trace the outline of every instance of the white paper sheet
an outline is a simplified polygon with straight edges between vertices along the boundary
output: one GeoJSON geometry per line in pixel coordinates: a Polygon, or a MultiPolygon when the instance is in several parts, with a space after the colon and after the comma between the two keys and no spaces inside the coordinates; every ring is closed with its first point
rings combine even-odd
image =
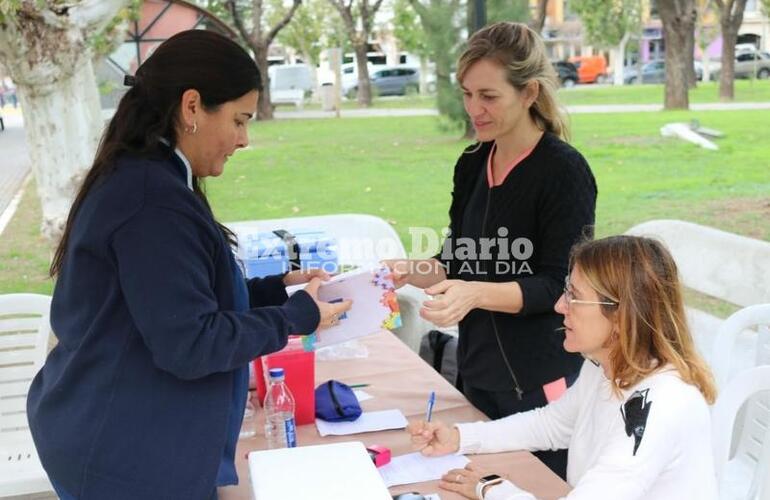
{"type": "Polygon", "coordinates": [[[354,388],[353,392],[359,402],[360,403],[374,398],[373,396],[363,390],[355,389],[354,388]]]}
{"type": "Polygon", "coordinates": [[[384,430],[397,429],[402,429],[406,427],[408,423],[402,412],[397,409],[362,413],[358,419],[352,422],[327,422],[316,418],[316,423],[319,433],[322,437],[329,435],[347,435],[384,430]]]}
{"type": "MultiPolygon", "coordinates": [[[[317,297],[322,301],[333,303],[349,299],[353,300],[352,308],[339,318],[339,324],[316,333],[315,347],[320,348],[348,341],[357,338],[381,332],[384,328],[390,330],[402,326],[400,312],[390,270],[384,267],[358,269],[335,276],[328,281],[321,284],[317,297]]],[[[289,295],[306,286],[305,284],[286,287],[289,295]]]]}
{"type": "Polygon", "coordinates": [[[470,461],[465,456],[452,454],[439,457],[426,457],[417,452],[392,458],[390,463],[378,469],[387,487],[437,480],[450,469],[463,468],[470,461]]]}
{"type": "Polygon", "coordinates": [[[342,443],[258,451],[249,454],[248,461],[254,497],[263,500],[390,500],[391,496],[388,492],[376,470],[363,444],[359,442],[344,442],[342,443]]]}

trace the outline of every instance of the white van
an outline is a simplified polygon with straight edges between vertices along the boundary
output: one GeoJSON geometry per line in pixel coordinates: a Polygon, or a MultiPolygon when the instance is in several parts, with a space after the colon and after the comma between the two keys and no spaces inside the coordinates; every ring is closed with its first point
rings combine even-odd
{"type": "Polygon", "coordinates": [[[270,86],[271,102],[274,106],[278,104],[293,104],[297,107],[302,107],[306,93],[312,92],[314,87],[312,75],[312,69],[307,64],[293,64],[289,65],[274,65],[269,67],[268,72],[270,80],[270,86]]]}

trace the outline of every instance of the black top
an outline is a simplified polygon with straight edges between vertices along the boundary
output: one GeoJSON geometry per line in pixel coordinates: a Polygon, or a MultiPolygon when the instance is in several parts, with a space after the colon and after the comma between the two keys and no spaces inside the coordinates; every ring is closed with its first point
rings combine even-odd
{"type": "Polygon", "coordinates": [[[479,389],[498,391],[516,389],[528,391],[578,371],[582,362],[581,355],[566,353],[563,348],[564,333],[555,329],[562,326],[563,317],[552,310],[562,291],[571,247],[585,235],[589,235],[593,226],[597,187],[589,166],[581,154],[553,134],[545,133],[530,155],[516,166],[499,186],[488,187],[486,168],[492,143],[477,144],[465,150],[456,163],[450,217],[450,234],[439,258],[447,268],[448,278],[470,281],[518,282],[523,292],[523,308],[517,315],[474,309],[459,323],[458,366],[463,383],[479,389]],[[497,336],[510,368],[506,367],[497,336]],[[487,253],[481,238],[487,238],[487,253]]]}

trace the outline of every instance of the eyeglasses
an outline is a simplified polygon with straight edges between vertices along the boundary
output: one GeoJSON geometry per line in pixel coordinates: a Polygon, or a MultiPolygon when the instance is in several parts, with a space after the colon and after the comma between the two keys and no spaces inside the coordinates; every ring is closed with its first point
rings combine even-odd
{"type": "Polygon", "coordinates": [[[568,308],[575,304],[592,305],[599,305],[616,306],[620,305],[616,302],[606,301],[593,301],[576,299],[573,292],[572,293],[571,286],[569,280],[569,275],[565,279],[565,285],[563,290],[563,294],[565,298],[568,308]]]}

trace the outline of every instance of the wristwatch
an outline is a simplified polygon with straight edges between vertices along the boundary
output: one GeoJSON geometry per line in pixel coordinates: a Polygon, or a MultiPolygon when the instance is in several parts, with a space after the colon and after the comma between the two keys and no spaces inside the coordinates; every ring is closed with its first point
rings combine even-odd
{"type": "Polygon", "coordinates": [[[491,474],[481,478],[477,484],[475,490],[478,500],[484,500],[484,488],[501,483],[505,480],[502,477],[496,474],[491,474]]]}

